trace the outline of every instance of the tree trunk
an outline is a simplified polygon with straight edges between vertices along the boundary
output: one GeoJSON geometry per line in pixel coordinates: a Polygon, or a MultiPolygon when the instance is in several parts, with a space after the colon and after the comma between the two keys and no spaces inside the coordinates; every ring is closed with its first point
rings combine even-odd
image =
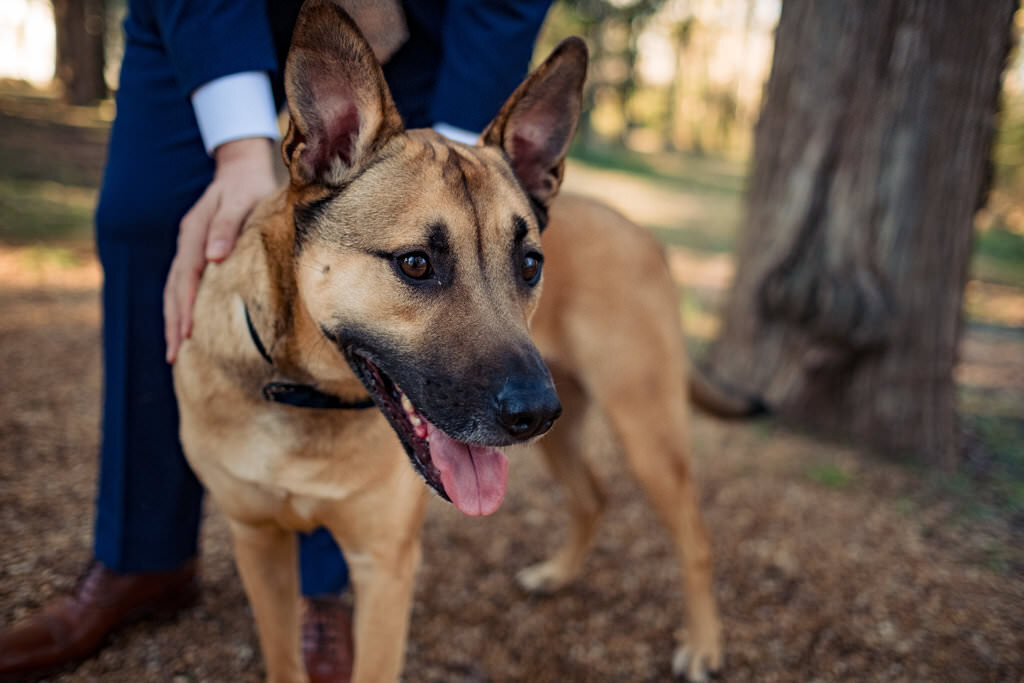
{"type": "Polygon", "coordinates": [[[737,273],[720,338],[711,348],[710,365],[727,383],[756,392],[786,421],[856,441],[898,457],[915,457],[946,468],[955,467],[959,452],[953,374],[975,212],[984,201],[991,175],[989,154],[995,128],[1000,81],[1010,45],[1015,0],[888,0],[876,2],[819,2],[815,0],[784,0],[771,72],[757,129],[745,227],[738,252],[737,273]]]}
{"type": "Polygon", "coordinates": [[[104,0],[53,0],[56,35],[56,62],[55,77],[61,85],[65,101],[77,105],[86,105],[94,103],[107,95],[107,86],[104,78],[105,58],[105,25],[106,21],[104,0]]]}

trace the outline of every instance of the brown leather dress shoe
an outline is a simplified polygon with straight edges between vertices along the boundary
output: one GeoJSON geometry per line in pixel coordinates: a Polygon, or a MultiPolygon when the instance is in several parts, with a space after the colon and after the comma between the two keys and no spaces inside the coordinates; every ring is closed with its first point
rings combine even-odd
{"type": "Polygon", "coordinates": [[[176,612],[194,603],[199,595],[194,559],[175,571],[131,574],[116,573],[95,560],[79,580],[71,594],[57,597],[36,614],[15,625],[0,632],[0,676],[44,672],[85,657],[99,649],[108,634],[118,626],[145,617],[176,612]]]}
{"type": "Polygon", "coordinates": [[[350,612],[338,596],[319,596],[304,599],[304,609],[301,639],[304,659],[310,683],[344,683],[350,681],[354,656],[353,649],[352,629],[350,612]]]}

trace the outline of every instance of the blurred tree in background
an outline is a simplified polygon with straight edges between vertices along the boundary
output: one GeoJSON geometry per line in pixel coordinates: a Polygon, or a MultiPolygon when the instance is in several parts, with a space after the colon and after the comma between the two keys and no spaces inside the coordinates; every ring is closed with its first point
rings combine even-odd
{"type": "Polygon", "coordinates": [[[614,110],[621,113],[622,119],[612,141],[625,147],[629,130],[634,126],[629,105],[636,88],[637,37],[644,22],[663,4],[665,0],[637,0],[633,2],[615,2],[608,0],[563,0],[552,12],[557,16],[553,20],[560,24],[555,30],[564,35],[575,33],[584,37],[590,48],[590,69],[584,97],[583,116],[580,126],[583,145],[594,145],[596,133],[593,120],[595,105],[599,98],[607,98],[614,110]]]}
{"type": "Polygon", "coordinates": [[[107,96],[108,90],[104,75],[105,69],[105,42],[107,18],[107,9],[104,0],[53,0],[56,41],[56,57],[55,78],[60,84],[63,97],[68,104],[81,105],[93,104],[107,96]]]}
{"type": "Polygon", "coordinates": [[[815,0],[784,0],[771,74],[757,131],[744,232],[738,255],[737,273],[721,336],[711,351],[711,364],[726,381],[762,395],[780,415],[803,426],[845,436],[892,454],[917,456],[952,469],[959,453],[954,377],[964,291],[976,212],[984,205],[992,178],[990,152],[996,128],[1000,83],[1010,47],[1015,0],[917,2],[900,0],[872,3],[822,3],[815,0]]]}
{"type": "Polygon", "coordinates": [[[742,158],[747,155],[772,47],[772,33],[778,13],[778,0],[562,0],[553,6],[537,54],[545,55],[561,37],[572,34],[584,36],[592,53],[579,144],[582,148],[626,148],[642,152],[667,151],[742,158]]]}

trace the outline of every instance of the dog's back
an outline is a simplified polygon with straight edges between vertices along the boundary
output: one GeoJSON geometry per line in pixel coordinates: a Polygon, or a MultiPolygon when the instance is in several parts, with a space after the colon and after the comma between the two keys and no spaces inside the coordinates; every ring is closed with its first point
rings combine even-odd
{"type": "Polygon", "coordinates": [[[650,356],[658,359],[658,375],[678,386],[685,385],[685,358],[678,303],[679,296],[659,243],[647,232],[604,204],[578,195],[562,194],[552,203],[549,226],[543,234],[546,268],[545,290],[532,324],[533,336],[548,363],[573,369],[588,378],[598,374],[621,374],[630,386],[662,381],[658,378],[630,376],[631,371],[644,372],[650,356]]]}

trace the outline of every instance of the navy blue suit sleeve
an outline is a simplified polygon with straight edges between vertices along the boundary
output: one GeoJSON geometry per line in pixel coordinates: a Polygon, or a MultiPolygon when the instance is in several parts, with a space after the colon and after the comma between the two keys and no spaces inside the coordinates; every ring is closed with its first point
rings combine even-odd
{"type": "Polygon", "coordinates": [[[431,110],[433,122],[442,122],[471,131],[482,131],[527,73],[536,37],[552,0],[449,0],[442,37],[443,53],[431,110]]]}
{"type": "Polygon", "coordinates": [[[186,97],[202,85],[222,76],[247,71],[263,71],[274,72],[277,68],[275,49],[270,30],[265,0],[155,0],[157,27],[186,97]]]}

